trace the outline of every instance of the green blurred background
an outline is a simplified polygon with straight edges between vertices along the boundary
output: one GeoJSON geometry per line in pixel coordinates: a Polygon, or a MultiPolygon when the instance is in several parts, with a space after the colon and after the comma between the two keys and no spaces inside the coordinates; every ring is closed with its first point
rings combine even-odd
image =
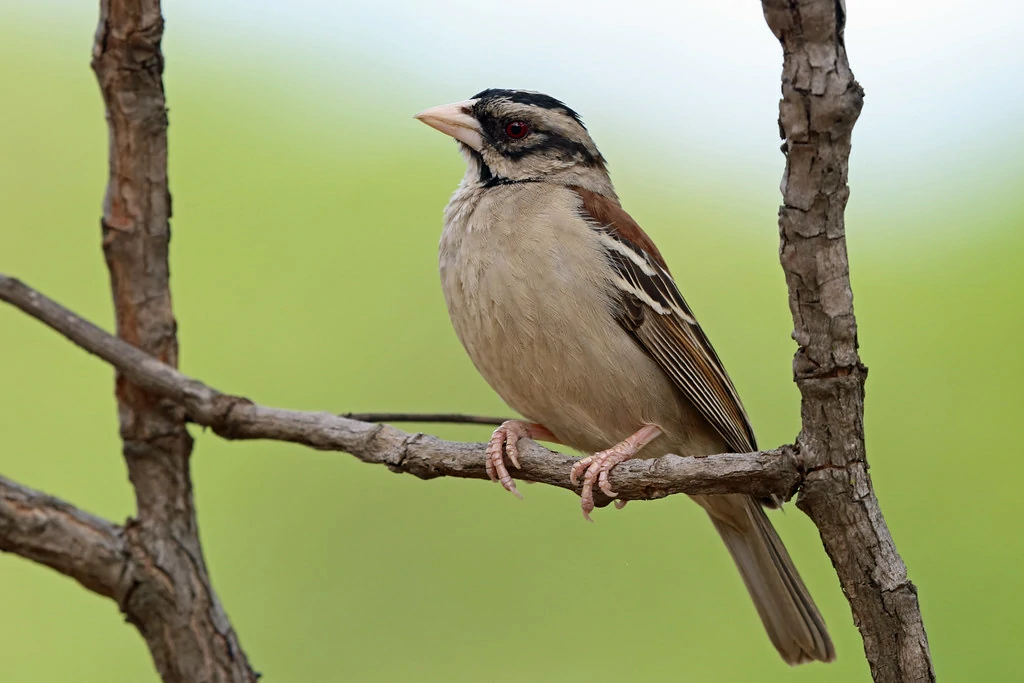
{"type": "MultiPolygon", "coordinates": [[[[865,681],[869,674],[846,601],[810,522],[793,507],[773,517],[834,633],[839,661],[791,669],[778,659],[720,542],[701,511],[682,497],[598,512],[596,525],[582,523],[576,497],[548,487],[525,487],[525,503],[482,481],[421,481],[339,455],[274,443],[227,443],[197,429],[193,473],[203,541],[215,586],[256,669],[269,681],[624,681],[865,681]]],[[[168,1],[167,68],[173,220],[171,264],[183,370],[221,389],[273,405],[334,412],[376,410],[508,412],[473,370],[450,328],[437,282],[435,257],[443,207],[463,171],[452,143],[409,118],[420,109],[510,82],[507,64],[498,64],[501,80],[479,82],[487,63],[461,77],[396,71],[386,57],[409,60],[384,18],[349,52],[336,46],[327,59],[267,28],[267,42],[220,35],[168,1]]],[[[849,245],[863,357],[869,368],[866,428],[874,483],[893,534],[918,589],[938,675],[948,681],[1017,681],[1016,652],[1024,632],[1019,434],[1024,240],[1020,125],[971,128],[969,114],[983,106],[961,103],[956,124],[968,132],[907,156],[889,142],[917,130],[898,98],[876,98],[851,46],[853,64],[869,91],[851,171],[849,245]]],[[[791,325],[777,253],[777,184],[783,161],[773,138],[777,80],[758,101],[757,150],[718,147],[715,130],[686,130],[671,145],[620,115],[614,95],[589,115],[583,88],[554,91],[581,109],[608,158],[625,206],[658,242],[739,387],[763,445],[791,442],[798,429],[798,395],[790,379],[791,325]]],[[[28,1],[0,6],[0,272],[16,276],[108,329],[113,325],[98,223],[106,170],[104,112],[87,62],[96,7],[48,0],[46,13],[28,1]]],[[[120,458],[111,369],[8,306],[0,309],[0,473],[116,521],[132,515],[133,499],[120,458]]],[[[114,605],[51,571],[7,554],[0,558],[0,678],[4,681],[156,681],[148,650],[114,605]]],[[[443,438],[483,441],[487,428],[426,427],[443,438]]],[[[511,85],[546,87],[531,71],[511,85]]],[[[778,55],[765,68],[777,79],[778,55]]],[[[778,50],[765,27],[766,50],[778,50]]]]}

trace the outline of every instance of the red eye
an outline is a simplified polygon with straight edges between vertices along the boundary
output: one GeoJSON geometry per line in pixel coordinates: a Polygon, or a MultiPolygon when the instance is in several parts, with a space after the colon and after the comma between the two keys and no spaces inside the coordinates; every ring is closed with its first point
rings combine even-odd
{"type": "Polygon", "coordinates": [[[506,125],[505,130],[507,137],[516,140],[524,138],[530,131],[529,125],[527,123],[520,121],[514,121],[506,125]]]}

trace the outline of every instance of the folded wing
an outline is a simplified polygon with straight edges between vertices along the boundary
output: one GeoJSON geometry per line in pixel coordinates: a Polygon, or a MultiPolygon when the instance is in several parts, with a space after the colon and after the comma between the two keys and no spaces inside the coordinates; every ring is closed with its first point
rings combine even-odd
{"type": "Polygon", "coordinates": [[[658,364],[686,397],[719,433],[734,452],[756,451],[756,441],[748,418],[734,386],[715,351],[679,291],[661,255],[651,240],[615,200],[581,188],[573,188],[582,198],[581,212],[599,233],[614,272],[613,281],[620,293],[620,309],[617,313],[618,322],[658,364]]]}

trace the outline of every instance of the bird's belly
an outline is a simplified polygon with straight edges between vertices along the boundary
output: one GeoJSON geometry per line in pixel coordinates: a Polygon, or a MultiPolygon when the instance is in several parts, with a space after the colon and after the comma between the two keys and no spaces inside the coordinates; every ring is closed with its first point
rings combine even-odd
{"type": "Polygon", "coordinates": [[[492,242],[485,248],[473,244],[472,235],[442,246],[441,270],[443,287],[455,330],[479,372],[508,405],[528,419],[543,424],[563,443],[582,451],[602,450],[620,441],[645,424],[657,424],[670,435],[651,444],[644,452],[649,458],[677,448],[697,418],[662,371],[617,324],[610,310],[606,282],[595,280],[592,265],[595,256],[585,234],[561,235],[559,240],[533,240],[527,228],[508,238],[517,243],[497,246],[492,242]],[[547,282],[530,281],[537,278],[550,278],[547,282]]]}

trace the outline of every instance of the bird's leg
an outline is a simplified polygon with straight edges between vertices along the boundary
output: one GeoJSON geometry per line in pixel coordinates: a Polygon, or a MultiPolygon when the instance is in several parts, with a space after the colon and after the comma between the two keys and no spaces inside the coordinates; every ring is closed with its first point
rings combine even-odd
{"type": "Polygon", "coordinates": [[[570,481],[575,486],[580,475],[583,474],[583,485],[581,495],[581,505],[584,518],[591,522],[590,512],[594,509],[593,488],[595,481],[603,492],[610,497],[618,496],[611,488],[608,477],[610,470],[620,463],[635,457],[639,450],[662,434],[662,430],[654,425],[645,425],[636,432],[610,448],[579,460],[574,464],[570,473],[570,481]]]}
{"type": "Polygon", "coordinates": [[[511,462],[516,468],[520,468],[517,443],[522,438],[538,439],[554,443],[559,443],[556,437],[543,425],[516,420],[507,420],[494,431],[486,449],[486,470],[490,480],[500,482],[505,489],[522,499],[522,495],[518,490],[504,463],[504,455],[507,454],[511,462]]]}

